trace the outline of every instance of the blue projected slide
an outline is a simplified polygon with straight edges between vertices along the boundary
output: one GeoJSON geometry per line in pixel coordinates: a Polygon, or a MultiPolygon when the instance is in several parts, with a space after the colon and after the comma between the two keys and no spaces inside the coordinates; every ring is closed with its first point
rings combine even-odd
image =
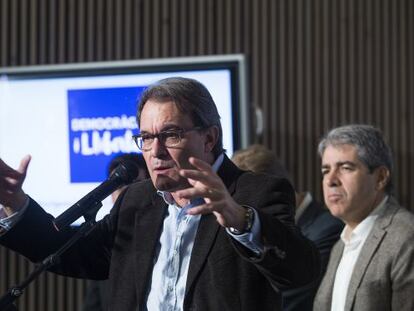
{"type": "Polygon", "coordinates": [[[70,162],[70,180],[72,183],[91,182],[102,182],[106,177],[106,170],[101,169],[107,166],[110,160],[115,154],[137,152],[137,148],[132,139],[132,135],[137,132],[136,116],[137,106],[137,100],[145,87],[122,87],[118,88],[83,89],[75,90],[68,90],[68,110],[69,132],[70,162]]]}

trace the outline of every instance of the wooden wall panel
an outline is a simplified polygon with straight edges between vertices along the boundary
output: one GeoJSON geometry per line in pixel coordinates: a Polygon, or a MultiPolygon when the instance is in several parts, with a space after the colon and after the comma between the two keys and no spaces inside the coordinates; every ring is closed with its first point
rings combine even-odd
{"type": "MultiPolygon", "coordinates": [[[[331,127],[351,122],[371,123],[383,129],[394,151],[396,170],[395,180],[397,197],[406,207],[413,208],[414,194],[411,190],[414,177],[414,104],[414,2],[410,0],[59,0],[0,0],[0,67],[79,62],[240,53],[244,53],[248,61],[248,81],[251,109],[261,108],[264,118],[264,130],[261,135],[253,136],[253,142],[261,142],[275,151],[291,172],[298,188],[312,190],[320,199],[321,195],[320,184],[319,160],[316,153],[316,144],[323,132],[331,127]]],[[[19,302],[22,310],[78,310],[85,283],[47,274],[33,285],[19,302]]],[[[31,266],[13,253],[0,248],[0,292],[23,278],[31,266]]]]}

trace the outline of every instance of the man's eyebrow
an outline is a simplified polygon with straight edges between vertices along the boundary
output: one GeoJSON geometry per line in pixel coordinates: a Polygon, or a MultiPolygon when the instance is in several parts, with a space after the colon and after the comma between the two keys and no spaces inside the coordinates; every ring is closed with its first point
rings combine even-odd
{"type": "Polygon", "coordinates": [[[167,125],[164,127],[163,128],[161,131],[161,132],[166,131],[174,130],[178,130],[183,129],[179,126],[174,124],[171,124],[167,125]]]}
{"type": "Polygon", "coordinates": [[[342,161],[335,163],[340,166],[345,165],[356,166],[356,163],[355,163],[351,161],[342,161]]]}
{"type": "MultiPolygon", "coordinates": [[[[334,166],[340,166],[345,165],[356,166],[356,163],[355,163],[351,161],[339,161],[334,163],[334,166]]],[[[322,164],[321,167],[323,168],[327,168],[331,166],[330,164],[322,164]]]]}
{"type": "MultiPolygon", "coordinates": [[[[175,124],[168,124],[164,126],[160,131],[161,132],[169,131],[174,130],[179,130],[183,129],[179,126],[175,124]]],[[[153,133],[151,133],[145,130],[141,130],[140,133],[141,134],[146,134],[153,135],[153,133]]]]}

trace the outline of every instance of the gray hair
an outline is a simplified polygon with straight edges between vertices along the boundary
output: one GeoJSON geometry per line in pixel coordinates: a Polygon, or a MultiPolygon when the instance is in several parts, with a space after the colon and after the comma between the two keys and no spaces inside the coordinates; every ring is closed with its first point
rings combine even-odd
{"type": "Polygon", "coordinates": [[[377,168],[383,166],[387,168],[390,173],[390,177],[385,189],[386,193],[391,193],[393,189],[393,184],[392,180],[393,170],[392,154],[391,149],[384,140],[382,132],[378,129],[370,125],[357,124],[353,124],[335,128],[329,131],[321,140],[318,146],[318,152],[321,157],[328,146],[352,145],[356,147],[358,157],[368,168],[371,173],[377,168]]]}
{"type": "Polygon", "coordinates": [[[173,101],[179,110],[181,112],[190,116],[195,126],[205,129],[213,126],[217,126],[219,130],[219,135],[218,140],[212,151],[216,157],[224,151],[223,146],[223,137],[220,116],[214,101],[211,95],[205,86],[196,80],[182,77],[172,77],[163,79],[148,87],[143,93],[139,101],[138,107],[137,120],[138,125],[140,128],[141,114],[144,106],[148,100],[152,99],[160,102],[173,101]]]}

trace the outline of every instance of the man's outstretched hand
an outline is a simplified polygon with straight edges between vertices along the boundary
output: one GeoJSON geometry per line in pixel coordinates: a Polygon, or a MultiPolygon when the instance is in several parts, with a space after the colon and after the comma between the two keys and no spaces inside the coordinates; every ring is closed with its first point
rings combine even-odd
{"type": "Polygon", "coordinates": [[[239,230],[243,229],[245,225],[245,209],[234,201],[221,179],[213,170],[209,164],[197,158],[191,157],[189,160],[190,164],[195,168],[191,169],[180,169],[180,175],[186,178],[191,186],[189,188],[177,191],[176,193],[180,198],[184,198],[189,200],[197,198],[204,198],[206,203],[192,208],[186,213],[193,215],[213,213],[216,217],[219,224],[224,227],[232,227],[239,230]]]}
{"type": "Polygon", "coordinates": [[[26,199],[26,195],[22,189],[22,186],[25,179],[29,163],[30,163],[31,157],[30,155],[26,155],[21,161],[17,171],[9,166],[0,158],[0,203],[4,206],[6,214],[10,215],[15,212],[24,205],[26,199]]]}

